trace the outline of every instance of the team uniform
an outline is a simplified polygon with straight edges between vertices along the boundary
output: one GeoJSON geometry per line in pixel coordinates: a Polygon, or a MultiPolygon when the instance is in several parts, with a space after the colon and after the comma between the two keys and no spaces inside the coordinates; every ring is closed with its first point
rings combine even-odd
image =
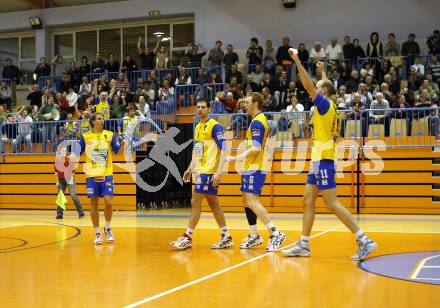
{"type": "Polygon", "coordinates": [[[84,172],[86,175],[86,180],[87,192],[89,197],[102,197],[105,195],[113,195],[114,193],[113,173],[112,150],[117,153],[120,147],[120,145],[113,133],[104,129],[101,133],[96,133],[90,131],[82,135],[80,139],[81,152],[86,152],[86,161],[84,165],[84,172]],[[94,177],[103,177],[106,179],[102,182],[96,182],[94,177]]]}
{"type": "Polygon", "coordinates": [[[92,130],[90,123],[88,120],[82,120],[80,124],[79,130],[79,134],[82,135],[92,130]]]}
{"type": "MultiPolygon", "coordinates": [[[[246,157],[243,168],[241,188],[241,191],[260,195],[265,182],[266,174],[269,170],[268,160],[265,156],[265,151],[261,150],[254,157],[246,157]]],[[[246,134],[247,144],[248,149],[254,146],[260,147],[264,149],[269,133],[270,128],[266,116],[260,111],[252,120],[246,134]]]]}
{"type": "Polygon", "coordinates": [[[339,119],[336,104],[332,101],[327,100],[324,96],[318,94],[313,103],[315,104],[316,108],[313,114],[312,120],[313,128],[313,134],[312,139],[313,141],[311,157],[311,165],[307,180],[307,184],[316,185],[320,190],[336,188],[335,175],[335,160],[336,142],[339,132],[339,119]]]}
{"type": "Polygon", "coordinates": [[[213,175],[217,172],[219,165],[221,150],[224,150],[224,137],[223,135],[224,129],[218,122],[213,119],[210,119],[203,123],[198,123],[195,129],[195,134],[193,155],[195,155],[195,161],[194,170],[196,175],[194,193],[217,195],[218,188],[212,186],[212,181],[213,175]]]}
{"type": "Polygon", "coordinates": [[[95,108],[97,113],[101,113],[104,115],[104,119],[107,120],[110,118],[110,105],[112,102],[110,99],[106,101],[101,101],[99,97],[96,101],[95,99],[95,108]]]}

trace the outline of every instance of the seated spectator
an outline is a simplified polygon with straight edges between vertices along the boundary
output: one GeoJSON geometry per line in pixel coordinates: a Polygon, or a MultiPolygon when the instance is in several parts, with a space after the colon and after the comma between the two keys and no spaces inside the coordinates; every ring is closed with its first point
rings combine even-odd
{"type": "MultiPolygon", "coordinates": [[[[342,86],[340,86],[337,92],[336,104],[337,104],[338,109],[343,110],[349,109],[352,106],[351,95],[346,93],[346,88],[343,84],[342,86]]],[[[361,97],[359,94],[359,93],[352,94],[357,96],[359,101],[361,101],[361,97]]]]}
{"type": "Polygon", "coordinates": [[[21,152],[21,146],[23,142],[27,147],[30,154],[32,151],[32,141],[31,137],[32,131],[32,124],[33,120],[28,115],[27,109],[23,105],[17,112],[15,116],[16,123],[18,123],[17,130],[18,133],[14,144],[13,151],[14,153],[21,152]]]}
{"type": "Polygon", "coordinates": [[[6,148],[5,150],[7,144],[11,145],[12,149],[14,149],[16,140],[18,133],[17,128],[17,124],[15,123],[15,119],[13,115],[9,114],[6,118],[6,122],[2,125],[1,126],[1,136],[0,149],[0,153],[5,153],[6,148]]]}
{"type": "Polygon", "coordinates": [[[219,100],[223,103],[224,109],[227,113],[235,113],[237,110],[237,101],[234,99],[233,94],[232,92],[227,92],[226,97],[219,100]]]}
{"type": "Polygon", "coordinates": [[[156,100],[157,93],[152,89],[151,84],[148,80],[147,82],[144,82],[143,87],[143,94],[147,102],[150,106],[150,109],[155,109],[154,102],[155,104],[156,100]]]}
{"type": "Polygon", "coordinates": [[[55,101],[54,103],[58,105],[60,110],[60,120],[65,120],[69,111],[69,105],[67,101],[66,96],[62,93],[58,92],[55,96],[55,101]]]}
{"type": "Polygon", "coordinates": [[[279,103],[280,107],[282,110],[286,109],[290,104],[291,106],[291,100],[293,96],[298,97],[298,90],[296,87],[296,83],[292,81],[290,83],[289,81],[288,89],[280,94],[279,103]]]}
{"type": "Polygon", "coordinates": [[[158,51],[160,43],[161,38],[158,35],[156,38],[156,45],[154,49],[152,50],[149,48],[145,41],[143,43],[143,38],[141,37],[138,38],[137,48],[138,54],[140,58],[140,64],[141,62],[140,69],[143,70],[150,70],[154,69],[155,66],[154,59],[158,51]]]}
{"type": "Polygon", "coordinates": [[[135,61],[131,58],[130,54],[126,54],[123,63],[122,61],[121,72],[126,73],[129,77],[131,72],[138,70],[138,67],[135,61]]]}
{"type": "Polygon", "coordinates": [[[324,49],[322,49],[321,42],[317,41],[316,43],[315,41],[314,47],[311,49],[310,54],[310,60],[313,62],[321,61],[325,61],[326,59],[326,54],[324,49]]]}
{"type": "Polygon", "coordinates": [[[94,73],[101,73],[105,72],[105,61],[101,58],[101,54],[102,53],[98,52],[95,54],[95,58],[92,62],[91,67],[91,72],[94,73]]]}
{"type": "Polygon", "coordinates": [[[45,86],[43,90],[46,89],[48,89],[50,93],[56,93],[57,91],[56,87],[53,83],[53,80],[51,79],[47,79],[46,82],[45,86]]]}
{"type": "Polygon", "coordinates": [[[12,90],[10,86],[8,86],[7,82],[3,80],[2,80],[0,84],[0,105],[4,104],[6,105],[8,110],[11,111],[12,107],[12,90]]]}
{"type": "Polygon", "coordinates": [[[29,115],[34,122],[37,121],[38,121],[38,113],[39,107],[35,105],[33,105],[32,104],[30,113],[29,115]]]}
{"type": "Polygon", "coordinates": [[[340,86],[345,84],[345,82],[340,76],[337,70],[335,69],[334,68],[331,72],[331,75],[329,79],[333,84],[335,88],[335,89],[339,89],[340,86]]]}
{"type": "Polygon", "coordinates": [[[271,94],[269,88],[265,87],[264,87],[261,92],[263,96],[263,110],[261,111],[265,112],[280,111],[277,101],[271,94]]]}
{"type": "Polygon", "coordinates": [[[238,71],[237,66],[238,65],[232,65],[231,68],[231,70],[228,76],[226,77],[230,79],[225,80],[226,83],[229,83],[231,79],[232,78],[234,77],[235,78],[237,83],[242,85],[243,84],[242,75],[240,71],[238,71]]]}
{"type": "Polygon", "coordinates": [[[91,67],[89,63],[88,62],[88,58],[85,56],[84,55],[81,59],[81,62],[78,69],[81,80],[91,72],[91,67]]]}
{"type": "Polygon", "coordinates": [[[155,90],[153,91],[158,91],[158,90],[160,86],[160,81],[158,77],[157,76],[156,70],[151,70],[147,81],[150,83],[151,89],[155,90]]]}
{"type": "Polygon", "coordinates": [[[45,77],[50,76],[51,71],[51,67],[47,64],[47,61],[45,57],[41,57],[40,60],[40,62],[36,67],[34,71],[35,77],[35,79],[37,82],[40,77],[45,77]]]}
{"type": "Polygon", "coordinates": [[[174,87],[170,87],[169,81],[165,79],[164,81],[163,79],[162,85],[158,91],[158,97],[160,101],[170,101],[174,99],[174,87]]]}
{"type": "Polygon", "coordinates": [[[286,71],[282,71],[278,78],[273,80],[272,84],[270,87],[271,93],[274,93],[274,95],[278,102],[279,102],[280,95],[286,91],[287,91],[288,87],[287,73],[286,71]]]}
{"type": "Polygon", "coordinates": [[[436,102],[438,101],[438,92],[435,91],[432,87],[427,79],[424,79],[421,86],[417,92],[416,93],[416,98],[417,100],[422,92],[422,91],[426,91],[428,98],[428,100],[436,102]]]}
{"type": "Polygon", "coordinates": [[[100,85],[101,89],[98,93],[98,94],[103,91],[107,91],[106,92],[110,91],[110,82],[108,78],[107,74],[103,74],[98,78],[100,79],[96,79],[93,81],[93,85],[92,92],[96,93],[96,87],[100,85]]]}
{"type": "Polygon", "coordinates": [[[115,84],[116,92],[117,93],[124,91],[129,92],[130,90],[130,85],[128,81],[129,80],[126,80],[125,74],[121,72],[121,73],[118,74],[118,79],[117,79],[115,84]]]}
{"type": "Polygon", "coordinates": [[[435,81],[438,82],[440,81],[440,64],[436,55],[432,55],[430,59],[429,64],[427,69],[430,73],[435,81]]]}
{"type": "Polygon", "coordinates": [[[207,83],[210,84],[222,83],[221,82],[221,76],[217,74],[217,72],[213,70],[214,71],[211,71],[208,77],[207,83]]]}
{"type": "Polygon", "coordinates": [[[75,110],[75,106],[77,106],[79,97],[77,93],[75,93],[73,88],[71,87],[70,87],[66,96],[66,99],[68,103],[69,108],[68,109],[68,113],[74,114],[75,110]]]}
{"type": "Polygon", "coordinates": [[[370,36],[370,40],[367,45],[366,54],[367,58],[382,58],[383,56],[383,47],[382,43],[379,38],[379,34],[377,32],[373,32],[370,36]]]}
{"type": "Polygon", "coordinates": [[[392,105],[394,102],[394,94],[389,90],[389,86],[388,83],[384,82],[385,83],[382,83],[380,88],[380,92],[376,92],[375,95],[378,93],[380,93],[383,95],[384,99],[384,100],[388,101],[388,103],[392,105]]]}
{"type": "Polygon", "coordinates": [[[248,126],[250,119],[248,115],[246,113],[245,100],[243,99],[239,99],[238,102],[238,107],[237,112],[238,114],[233,115],[232,120],[231,127],[227,127],[226,130],[234,130],[234,138],[239,138],[241,132],[245,130],[248,126]]]}
{"type": "Polygon", "coordinates": [[[250,90],[252,92],[260,92],[261,90],[261,89],[260,85],[255,82],[254,82],[252,73],[251,75],[250,73],[248,76],[247,74],[247,82],[245,88],[245,92],[246,92],[250,90]]]}
{"type": "Polygon", "coordinates": [[[73,60],[69,65],[69,69],[68,69],[67,73],[69,76],[70,84],[74,89],[75,92],[79,91],[79,87],[81,82],[80,73],[77,67],[76,68],[76,64],[73,60]]]}
{"type": "Polygon", "coordinates": [[[41,98],[42,104],[40,105],[44,105],[47,104],[48,99],[51,94],[52,96],[52,93],[48,91],[50,90],[47,88],[46,87],[43,91],[43,93],[41,98]]]}
{"type": "Polygon", "coordinates": [[[12,64],[12,60],[9,58],[8,57],[5,61],[5,64],[3,68],[2,74],[2,78],[6,79],[10,79],[16,84],[20,84],[20,79],[22,75],[22,73],[18,67],[12,64]]]}
{"type": "Polygon", "coordinates": [[[265,73],[264,76],[264,77],[261,83],[260,84],[260,88],[268,87],[269,89],[271,89],[269,88],[273,86],[273,83],[271,75],[269,73],[265,73]]]}
{"type": "Polygon", "coordinates": [[[110,107],[110,118],[115,119],[119,119],[123,117],[126,111],[127,104],[125,100],[125,98],[123,102],[121,102],[121,98],[117,95],[116,94],[113,98],[113,101],[110,107]]]}
{"type": "Polygon", "coordinates": [[[300,43],[298,46],[298,56],[302,63],[304,64],[304,63],[309,61],[309,53],[307,49],[306,50],[305,45],[304,43],[300,43]]]}
{"type": "Polygon", "coordinates": [[[331,43],[326,47],[325,51],[326,57],[329,61],[329,63],[334,65],[337,66],[339,65],[339,62],[342,58],[343,52],[341,46],[337,43],[337,39],[336,37],[332,37],[331,39],[331,43]]]}
{"type": "Polygon", "coordinates": [[[350,36],[346,35],[345,37],[344,35],[344,44],[342,48],[343,50],[343,55],[344,59],[352,59],[353,44],[351,41],[351,40],[350,36]]]}
{"type": "Polygon", "coordinates": [[[360,78],[359,73],[357,70],[353,70],[351,73],[351,77],[346,83],[347,92],[350,93],[354,92],[357,90],[358,86],[361,81],[360,78]]]}
{"type": "Polygon", "coordinates": [[[364,63],[362,69],[360,71],[360,75],[362,80],[366,80],[365,79],[367,75],[374,76],[375,74],[374,70],[369,61],[368,61],[364,63]]]}
{"type": "Polygon", "coordinates": [[[263,49],[262,47],[258,45],[258,39],[254,37],[254,38],[251,39],[251,46],[247,49],[246,56],[249,60],[248,64],[251,65],[257,64],[261,64],[262,63],[263,53],[263,49]]]}
{"type": "Polygon", "coordinates": [[[299,136],[302,140],[304,137],[304,117],[303,110],[304,112],[304,107],[298,100],[296,96],[291,96],[290,101],[290,105],[288,105],[285,111],[288,113],[290,113],[289,118],[289,125],[291,126],[298,127],[298,129],[300,135],[299,136]]]}
{"type": "Polygon", "coordinates": [[[198,84],[202,86],[207,83],[208,77],[205,73],[205,72],[204,68],[198,68],[197,73],[196,85],[197,84],[198,84]]]}
{"type": "Polygon", "coordinates": [[[146,119],[151,119],[150,108],[149,104],[147,102],[145,97],[144,96],[140,96],[138,102],[138,104],[136,104],[137,109],[139,110],[146,119]]]}
{"type": "Polygon", "coordinates": [[[114,54],[110,53],[108,56],[108,61],[105,65],[105,71],[108,72],[119,72],[120,67],[120,63],[114,59],[114,54]]]}
{"type": "Polygon", "coordinates": [[[156,57],[156,61],[155,68],[158,69],[163,69],[168,67],[169,57],[169,55],[167,51],[166,50],[165,46],[161,46],[159,49],[159,53],[158,51],[156,57]]]}
{"type": "Polygon", "coordinates": [[[4,108],[3,105],[0,105],[0,124],[4,123],[5,121],[6,123],[6,113],[4,108]]]}
{"type": "Polygon", "coordinates": [[[338,72],[341,79],[343,80],[344,84],[349,80],[351,76],[350,73],[349,69],[346,62],[342,62],[340,66],[339,67],[338,72]]]}
{"type": "Polygon", "coordinates": [[[362,104],[368,108],[373,100],[373,97],[371,93],[367,91],[367,88],[365,83],[360,83],[358,86],[357,93],[359,93],[361,97],[362,104]]]}
{"type": "Polygon", "coordinates": [[[439,84],[435,83],[434,84],[433,75],[430,73],[429,73],[425,75],[426,79],[428,82],[428,84],[436,93],[438,96],[440,93],[440,88],[439,84]]]}
{"type": "Polygon", "coordinates": [[[417,75],[416,70],[413,66],[412,68],[411,66],[409,75],[407,78],[409,85],[409,89],[411,89],[413,91],[417,91],[420,87],[422,83],[422,82],[421,78],[417,75]]]}
{"type": "Polygon", "coordinates": [[[232,77],[229,84],[225,87],[225,91],[228,92],[232,92],[235,100],[237,100],[243,97],[243,92],[241,84],[239,84],[237,83],[237,79],[236,77],[232,77]]]}
{"type": "Polygon", "coordinates": [[[351,59],[354,60],[362,59],[366,58],[366,55],[364,51],[360,45],[359,44],[359,39],[354,39],[353,42],[352,57],[351,59]]]}
{"type": "Polygon", "coordinates": [[[440,54],[440,32],[439,30],[435,30],[432,35],[430,35],[427,39],[427,43],[429,50],[429,54],[433,55],[437,55],[440,54]]]}
{"type": "Polygon", "coordinates": [[[377,89],[377,85],[374,82],[374,80],[372,76],[371,75],[367,75],[365,79],[365,83],[367,88],[367,90],[369,93],[374,94],[375,93],[377,89]]]}
{"type": "MultiPolygon", "coordinates": [[[[407,102],[404,95],[400,94],[398,95],[397,95],[395,103],[392,106],[393,109],[402,109],[411,108],[411,104],[407,102]]],[[[403,110],[399,110],[395,112],[394,113],[396,118],[402,119],[400,118],[405,118],[405,114],[408,114],[408,111],[403,110]]]]}
{"type": "Polygon", "coordinates": [[[265,44],[265,48],[263,52],[262,60],[262,64],[265,72],[268,72],[273,73],[274,68],[276,64],[275,52],[271,40],[266,40],[265,44]]]}
{"type": "Polygon", "coordinates": [[[66,95],[70,87],[73,87],[72,83],[71,83],[69,75],[67,73],[63,73],[62,76],[61,87],[60,92],[64,94],[62,95],[66,95]]]}
{"type": "Polygon", "coordinates": [[[189,62],[190,67],[201,67],[202,65],[202,59],[206,54],[207,53],[205,48],[200,44],[196,45],[192,45],[191,43],[186,47],[185,52],[185,54],[188,55],[190,61],[189,62]],[[199,51],[199,46],[203,52],[199,53],[199,51]],[[191,47],[191,52],[190,50],[191,47]]]}
{"type": "Polygon", "coordinates": [[[176,79],[174,84],[176,85],[174,86],[183,85],[190,85],[192,82],[191,77],[187,72],[185,67],[180,67],[179,70],[179,75],[176,79]]]}
{"type": "Polygon", "coordinates": [[[222,46],[222,42],[220,41],[216,41],[215,46],[214,48],[210,50],[208,56],[208,60],[211,66],[213,67],[218,66],[222,66],[222,65],[224,58],[224,52],[221,48],[222,46]]]}
{"type": "Polygon", "coordinates": [[[390,109],[389,103],[388,101],[384,99],[384,95],[380,92],[378,92],[375,96],[376,99],[371,103],[369,114],[370,119],[370,123],[375,124],[385,124],[385,135],[388,136],[389,134],[389,118],[388,116],[390,112],[391,111],[386,109],[390,109]]]}
{"type": "MultiPolygon", "coordinates": [[[[403,96],[404,98],[405,103],[408,103],[411,107],[414,103],[414,92],[410,90],[408,85],[408,81],[403,79],[400,82],[399,90],[396,93],[397,96],[403,96]]],[[[394,102],[394,104],[392,105],[394,105],[398,102],[394,102]]],[[[398,108],[400,107],[395,107],[398,108]]]]}
{"type": "Polygon", "coordinates": [[[65,63],[63,57],[59,55],[55,55],[55,56],[52,61],[54,76],[61,76],[68,71],[69,68],[67,63],[65,63]]]}
{"type": "Polygon", "coordinates": [[[84,100],[91,96],[92,94],[92,86],[88,81],[88,79],[85,75],[82,79],[82,82],[79,88],[79,93],[78,93],[83,100],[84,100]]]}
{"type": "Polygon", "coordinates": [[[413,68],[416,70],[416,75],[420,77],[423,77],[425,73],[425,68],[423,64],[421,62],[421,58],[418,56],[415,57],[415,63],[410,67],[413,68]]]}
{"type": "MultiPolygon", "coordinates": [[[[257,84],[259,85],[263,79],[264,78],[264,74],[261,69],[261,65],[256,63],[254,71],[251,73],[249,74],[252,76],[252,80],[257,84]]],[[[259,92],[258,90],[257,92],[259,92]]]]}

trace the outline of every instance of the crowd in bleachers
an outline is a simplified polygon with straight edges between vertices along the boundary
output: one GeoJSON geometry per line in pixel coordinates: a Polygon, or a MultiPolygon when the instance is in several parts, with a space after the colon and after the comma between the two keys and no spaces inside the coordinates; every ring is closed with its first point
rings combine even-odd
{"type": "MultiPolygon", "coordinates": [[[[210,51],[200,44],[190,45],[182,52],[173,51],[170,55],[158,38],[153,50],[145,45],[143,37],[138,39],[138,55],[126,55],[120,64],[112,53],[105,58],[98,51],[90,64],[88,58],[83,56],[79,65],[74,62],[66,63],[61,55],[55,55],[50,64],[43,56],[34,71],[37,84],[29,87],[29,105],[13,113],[11,83],[20,83],[20,71],[9,58],[5,62],[0,89],[0,123],[17,123],[15,130],[2,127],[2,141],[13,141],[19,145],[23,142],[31,143],[39,139],[54,145],[56,136],[78,134],[87,130],[87,126],[81,127],[78,121],[73,127],[52,125],[48,130],[42,126],[37,137],[30,123],[37,121],[52,123],[61,120],[83,120],[96,111],[104,112],[106,119],[123,119],[113,129],[118,126],[124,128],[124,121],[136,122],[139,117],[149,117],[160,108],[164,113],[175,112],[175,108],[194,104],[196,99],[203,96],[214,102],[214,113],[243,113],[242,99],[249,92],[261,92],[265,100],[263,111],[274,112],[286,110],[290,112],[310,111],[312,105],[296,73],[289,55],[290,39],[286,37],[278,48],[274,48],[270,39],[265,42],[264,47],[260,46],[258,39],[252,38],[246,53],[247,63],[241,63],[231,44],[227,44],[225,52],[221,41],[217,41],[210,51]]],[[[386,42],[381,40],[378,33],[372,33],[365,50],[359,44],[359,40],[345,36],[343,46],[339,44],[337,38],[333,37],[325,48],[321,42],[316,42],[309,51],[303,42],[296,46],[301,60],[314,77],[318,78],[315,66],[315,61],[325,61],[329,79],[334,83],[337,93],[334,98],[340,110],[349,110],[348,117],[360,116],[362,110],[371,109],[368,120],[373,123],[382,123],[387,113],[381,109],[437,106],[439,102],[440,64],[438,59],[440,52],[440,33],[436,30],[426,40],[430,55],[422,56],[414,34],[410,34],[407,40],[400,45],[393,33],[389,34],[386,42]]],[[[238,116],[232,120],[246,126],[246,117],[238,116]]]]}

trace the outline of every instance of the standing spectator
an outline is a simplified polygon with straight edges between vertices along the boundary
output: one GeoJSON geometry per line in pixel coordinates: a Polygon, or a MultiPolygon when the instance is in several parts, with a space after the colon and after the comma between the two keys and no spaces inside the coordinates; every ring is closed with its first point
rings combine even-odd
{"type": "Polygon", "coordinates": [[[2,78],[9,79],[11,79],[13,82],[12,88],[15,85],[20,84],[20,79],[22,74],[18,67],[12,64],[12,60],[9,58],[8,57],[5,61],[5,65],[3,69],[2,76],[2,78]]]}
{"type": "Polygon", "coordinates": [[[80,73],[77,67],[76,68],[76,64],[73,60],[70,64],[68,72],[67,72],[69,76],[71,87],[72,85],[74,89],[77,93],[79,91],[79,87],[81,82],[80,73]]]}
{"type": "Polygon", "coordinates": [[[384,56],[387,57],[395,57],[400,55],[400,46],[396,41],[395,35],[394,33],[390,33],[388,36],[388,41],[385,45],[384,50],[384,56]]]}
{"type": "Polygon", "coordinates": [[[46,121],[42,126],[42,152],[45,153],[46,151],[46,142],[49,141],[51,148],[51,152],[55,152],[57,144],[56,143],[56,133],[57,125],[55,121],[57,117],[60,113],[60,109],[58,105],[54,103],[54,99],[53,95],[49,95],[47,103],[40,108],[38,112],[38,117],[39,121],[46,121]]]}
{"type": "Polygon", "coordinates": [[[254,38],[251,39],[251,45],[247,50],[246,56],[249,60],[249,65],[256,64],[262,64],[263,48],[258,45],[258,39],[254,37],[254,38]]]}
{"type": "Polygon", "coordinates": [[[308,62],[309,60],[309,53],[307,49],[306,50],[305,45],[304,43],[300,43],[298,46],[298,56],[302,63],[308,62]]]}
{"type": "Polygon", "coordinates": [[[352,59],[352,51],[354,46],[352,42],[351,44],[351,40],[350,36],[346,35],[344,38],[343,53],[344,59],[352,59]]]}
{"type": "MultiPolygon", "coordinates": [[[[181,55],[181,52],[176,51],[172,51],[171,56],[170,62],[170,66],[171,68],[175,68],[181,66],[185,66],[185,67],[187,66],[183,64],[183,59],[181,55]]],[[[154,66],[153,67],[154,69],[154,66]]]]}
{"type": "Polygon", "coordinates": [[[264,71],[273,72],[275,68],[276,64],[275,52],[271,40],[266,40],[265,44],[265,48],[263,54],[263,65],[264,71]]]}
{"type": "Polygon", "coordinates": [[[326,54],[324,50],[322,47],[321,42],[317,41],[318,42],[315,42],[314,46],[311,51],[310,53],[310,57],[311,61],[315,62],[320,61],[325,61],[326,59],[326,54]]]}
{"type": "Polygon", "coordinates": [[[208,60],[211,66],[213,67],[218,66],[222,66],[222,64],[224,60],[224,52],[221,48],[222,46],[222,42],[220,41],[216,41],[215,46],[214,48],[210,50],[208,56],[208,60]]]}
{"type": "Polygon", "coordinates": [[[156,61],[156,69],[163,69],[168,67],[169,57],[168,53],[166,50],[165,46],[161,46],[158,53],[157,52],[156,61]]]}
{"type": "Polygon", "coordinates": [[[439,30],[435,30],[432,35],[430,35],[427,39],[427,43],[429,50],[429,54],[433,55],[437,55],[440,54],[440,32],[439,30]]]}
{"type": "Polygon", "coordinates": [[[367,57],[372,58],[382,58],[383,56],[383,47],[382,43],[379,38],[379,34],[377,32],[373,32],[370,36],[370,40],[367,45],[366,53],[367,57]]]}
{"type": "Polygon", "coordinates": [[[125,57],[124,61],[122,63],[121,72],[126,73],[129,77],[131,72],[138,70],[138,67],[135,61],[131,58],[130,54],[126,54],[125,57]]]}
{"type": "Polygon", "coordinates": [[[233,65],[237,65],[239,61],[238,55],[233,50],[233,46],[230,44],[228,44],[227,47],[227,51],[224,57],[225,73],[225,81],[228,82],[230,81],[231,68],[233,65]]]}
{"type": "Polygon", "coordinates": [[[96,51],[95,58],[92,62],[91,67],[91,72],[94,73],[101,73],[105,72],[105,62],[101,57],[101,53],[96,51]]]}
{"type": "Polygon", "coordinates": [[[156,55],[158,51],[160,42],[160,38],[158,35],[156,38],[156,45],[154,49],[150,50],[144,39],[143,45],[142,47],[142,42],[143,38],[141,37],[138,38],[137,49],[141,62],[140,69],[150,70],[154,69],[154,58],[156,55]]]}
{"type": "Polygon", "coordinates": [[[68,108],[68,113],[73,114],[75,111],[75,106],[77,106],[78,101],[79,97],[77,93],[75,93],[73,88],[71,87],[70,87],[66,96],[66,99],[68,103],[69,109],[68,108]]]}
{"type": "Polygon", "coordinates": [[[28,87],[29,94],[28,94],[26,99],[31,102],[28,103],[32,106],[37,106],[38,108],[41,106],[42,102],[42,94],[37,84],[35,84],[33,85],[28,87]]]}
{"type": "Polygon", "coordinates": [[[106,64],[105,63],[105,68],[106,72],[119,72],[120,68],[120,63],[114,58],[114,54],[110,53],[108,56],[108,60],[106,64]]]}
{"type": "Polygon", "coordinates": [[[126,101],[124,100],[121,105],[121,98],[117,95],[116,94],[113,98],[113,103],[111,104],[110,113],[110,118],[115,119],[119,119],[123,117],[125,113],[126,109],[126,101]]]}
{"type": "Polygon", "coordinates": [[[353,64],[354,63],[357,65],[354,65],[356,69],[360,69],[360,66],[356,64],[359,59],[362,59],[367,58],[363,49],[360,45],[359,43],[359,39],[354,39],[353,42],[353,47],[351,56],[353,57],[351,59],[353,64]]]}
{"type": "Polygon", "coordinates": [[[69,68],[67,63],[64,62],[63,56],[59,55],[54,55],[56,56],[52,59],[52,63],[54,76],[61,76],[66,73],[67,73],[68,69],[69,68]]]}
{"type": "Polygon", "coordinates": [[[334,65],[337,67],[339,64],[339,62],[342,58],[342,50],[341,46],[337,43],[337,39],[336,37],[332,37],[331,39],[331,43],[327,46],[325,51],[326,55],[326,57],[329,61],[329,63],[334,65]]]}
{"type": "Polygon", "coordinates": [[[7,82],[3,80],[1,81],[0,90],[0,104],[6,104],[9,111],[11,111],[12,107],[12,90],[10,86],[8,86],[7,82]]]}
{"type": "Polygon", "coordinates": [[[410,69],[410,67],[414,62],[414,57],[418,55],[420,55],[420,49],[419,44],[415,41],[416,37],[414,33],[410,33],[408,37],[408,40],[402,44],[401,50],[401,54],[405,57],[406,71],[407,69],[406,73],[408,73],[410,69]]]}
{"type": "Polygon", "coordinates": [[[439,82],[440,80],[440,64],[436,55],[431,55],[431,56],[427,70],[431,73],[434,80],[434,81],[439,82]]]}
{"type": "Polygon", "coordinates": [[[38,78],[50,76],[51,70],[50,66],[48,64],[47,66],[47,61],[45,57],[41,57],[40,60],[40,62],[36,67],[34,71],[35,76],[35,80],[38,81],[38,78]]]}
{"type": "Polygon", "coordinates": [[[0,153],[5,153],[5,145],[8,144],[12,146],[13,149],[16,141],[17,135],[17,125],[15,122],[15,118],[10,113],[6,118],[6,122],[2,125],[0,125],[1,129],[0,135],[1,139],[0,146],[0,153]]]}
{"type": "Polygon", "coordinates": [[[18,134],[13,148],[13,153],[21,152],[21,145],[23,142],[28,145],[28,152],[31,153],[32,151],[32,141],[31,137],[32,131],[32,124],[33,120],[28,115],[27,109],[23,105],[16,114],[16,121],[18,124],[17,130],[18,134]]]}
{"type": "Polygon", "coordinates": [[[189,58],[189,66],[192,67],[201,67],[202,62],[202,58],[207,54],[206,49],[200,44],[192,46],[192,44],[190,44],[186,47],[185,52],[185,53],[189,58]],[[199,51],[199,46],[203,52],[199,53],[199,51]],[[191,51],[189,50],[191,47],[191,51]]]}
{"type": "Polygon", "coordinates": [[[79,68],[78,68],[81,80],[84,76],[86,76],[91,72],[91,68],[89,63],[88,62],[88,58],[85,56],[84,55],[81,59],[81,62],[79,68]]]}
{"type": "Polygon", "coordinates": [[[278,49],[276,55],[276,59],[278,64],[284,66],[282,67],[289,66],[292,64],[292,61],[288,50],[293,47],[290,46],[290,40],[288,37],[284,37],[282,42],[282,46],[278,47],[278,49]]]}

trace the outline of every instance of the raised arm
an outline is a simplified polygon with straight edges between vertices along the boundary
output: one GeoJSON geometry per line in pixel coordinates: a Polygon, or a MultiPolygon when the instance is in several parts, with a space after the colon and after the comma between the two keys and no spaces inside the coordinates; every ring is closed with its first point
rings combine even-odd
{"type": "Polygon", "coordinates": [[[159,50],[160,41],[161,41],[160,37],[157,37],[157,40],[156,45],[153,52],[155,53],[153,54],[157,54],[158,48],[159,50]]]}
{"type": "Polygon", "coordinates": [[[289,49],[289,53],[293,61],[294,61],[299,72],[300,78],[305,89],[309,95],[312,99],[313,100],[315,100],[318,94],[318,93],[314,85],[312,80],[302,64],[297,54],[290,50],[289,49]]]}
{"type": "Polygon", "coordinates": [[[138,39],[137,46],[137,50],[139,55],[142,54],[143,50],[142,52],[141,45],[142,38],[141,35],[138,39]]]}

